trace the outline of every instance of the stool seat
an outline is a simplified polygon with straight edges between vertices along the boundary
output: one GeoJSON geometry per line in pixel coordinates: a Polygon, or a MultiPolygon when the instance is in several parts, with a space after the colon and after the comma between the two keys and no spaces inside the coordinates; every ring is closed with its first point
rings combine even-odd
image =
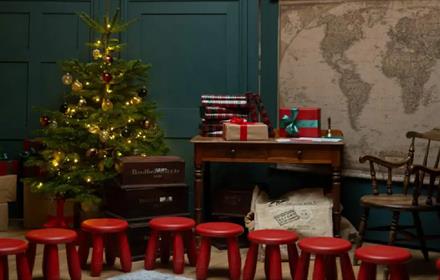
{"type": "Polygon", "coordinates": [[[75,241],[77,237],[77,233],[73,230],[57,228],[49,228],[45,229],[38,229],[29,231],[26,235],[26,239],[33,242],[43,244],[52,244],[69,243],[75,241]]]}
{"type": "Polygon", "coordinates": [[[106,218],[100,218],[98,219],[89,219],[85,221],[82,222],[81,227],[84,231],[102,233],[111,233],[120,232],[126,230],[128,227],[128,223],[125,221],[120,219],[106,218]]]}
{"type": "Polygon", "coordinates": [[[407,262],[411,259],[411,254],[405,249],[392,246],[380,245],[373,246],[367,246],[358,248],[355,252],[355,257],[360,260],[365,261],[370,263],[387,265],[400,264],[407,262]]]}
{"type": "Polygon", "coordinates": [[[326,237],[309,237],[311,238],[306,238],[302,240],[298,243],[299,248],[304,251],[315,254],[320,254],[324,255],[331,254],[331,255],[340,254],[344,253],[350,250],[352,245],[349,241],[340,238],[326,237]]]}
{"type": "Polygon", "coordinates": [[[225,222],[207,222],[209,223],[199,224],[196,228],[196,232],[201,235],[204,236],[217,238],[215,237],[232,237],[240,235],[244,232],[244,230],[242,226],[236,224],[225,222]]]}
{"type": "Polygon", "coordinates": [[[181,231],[190,230],[195,226],[195,222],[193,219],[182,217],[158,217],[160,218],[155,218],[150,221],[149,224],[150,228],[161,231],[181,231]]]}
{"type": "Polygon", "coordinates": [[[298,236],[295,232],[291,231],[283,230],[270,229],[264,230],[257,230],[253,231],[248,234],[248,239],[252,242],[260,244],[274,245],[285,244],[294,242],[298,240],[298,236]]]}
{"type": "Polygon", "coordinates": [[[26,242],[22,240],[7,238],[0,238],[0,256],[7,255],[12,255],[20,253],[25,252],[28,246],[26,242]]]}

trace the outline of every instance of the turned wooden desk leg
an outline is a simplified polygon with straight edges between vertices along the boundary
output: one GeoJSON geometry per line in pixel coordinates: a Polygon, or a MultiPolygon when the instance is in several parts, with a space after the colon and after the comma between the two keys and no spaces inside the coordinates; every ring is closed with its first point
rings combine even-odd
{"type": "Polygon", "coordinates": [[[203,165],[200,163],[195,162],[194,179],[195,177],[194,184],[194,195],[195,193],[194,202],[195,220],[197,224],[201,223],[202,219],[202,211],[203,189],[203,165]]]}
{"type": "Polygon", "coordinates": [[[340,237],[341,212],[340,200],[341,198],[341,168],[338,166],[334,167],[333,166],[332,179],[332,184],[333,206],[333,224],[334,236],[336,237],[340,237]]]}

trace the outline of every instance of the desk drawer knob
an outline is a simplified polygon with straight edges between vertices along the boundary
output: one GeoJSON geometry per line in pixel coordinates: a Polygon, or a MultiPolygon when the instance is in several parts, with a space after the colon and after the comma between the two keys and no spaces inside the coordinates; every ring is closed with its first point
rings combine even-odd
{"type": "Polygon", "coordinates": [[[230,153],[231,156],[235,156],[236,152],[237,151],[233,148],[231,148],[230,153]]]}
{"type": "Polygon", "coordinates": [[[300,158],[301,159],[303,155],[303,151],[302,150],[298,150],[297,153],[298,158],[300,158]]]}

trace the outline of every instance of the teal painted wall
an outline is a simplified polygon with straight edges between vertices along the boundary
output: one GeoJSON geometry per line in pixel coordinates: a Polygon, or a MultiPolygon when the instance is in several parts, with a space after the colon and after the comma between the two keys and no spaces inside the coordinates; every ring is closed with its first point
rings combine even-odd
{"type": "MultiPolygon", "coordinates": [[[[23,139],[31,136],[34,129],[38,127],[38,114],[32,108],[36,106],[58,108],[64,92],[60,80],[61,74],[57,62],[67,58],[89,59],[89,52],[83,43],[94,37],[79,20],[75,12],[84,11],[96,16],[102,15],[108,2],[111,10],[120,7],[124,18],[138,17],[138,21],[121,38],[129,44],[123,54],[125,58],[139,58],[148,63],[152,63],[150,87],[151,98],[156,101],[162,116],[161,125],[165,130],[171,153],[183,157],[186,162],[187,182],[190,186],[190,197],[192,197],[193,168],[192,163],[193,148],[188,139],[197,133],[199,96],[207,92],[237,93],[247,91],[259,91],[274,123],[277,115],[277,79],[278,5],[276,1],[264,0],[193,1],[189,0],[165,1],[131,0],[93,1],[0,1],[0,37],[5,39],[0,46],[0,148],[15,158],[21,150],[23,139]],[[258,60],[259,37],[261,45],[261,61],[258,60]],[[259,67],[262,74],[258,78],[259,67]]],[[[359,197],[369,191],[368,181],[362,179],[344,178],[342,202],[344,206],[344,215],[357,226],[360,214],[359,197]]],[[[220,174],[228,174],[228,170],[235,171],[243,183],[261,182],[265,166],[241,165],[228,167],[214,166],[220,174]],[[239,173],[236,168],[243,168],[239,173]]],[[[424,221],[436,226],[426,227],[427,232],[438,230],[437,216],[426,215],[424,221]]],[[[372,213],[371,220],[375,223],[388,220],[390,214],[378,212],[372,213]]],[[[21,217],[21,203],[14,203],[11,208],[11,215],[21,217]]],[[[387,235],[371,235],[367,238],[386,241],[387,235]]],[[[403,217],[403,222],[412,222],[411,217],[403,217]]],[[[437,243],[430,243],[431,247],[440,248],[437,243]]]]}

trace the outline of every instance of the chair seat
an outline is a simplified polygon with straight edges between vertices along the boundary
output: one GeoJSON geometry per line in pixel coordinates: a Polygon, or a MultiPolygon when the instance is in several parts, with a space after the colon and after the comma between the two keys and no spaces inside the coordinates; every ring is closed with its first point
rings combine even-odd
{"type": "Polygon", "coordinates": [[[389,195],[385,194],[381,194],[377,195],[366,195],[361,197],[360,201],[363,206],[371,206],[383,208],[402,209],[407,209],[423,211],[426,210],[426,211],[430,210],[431,211],[435,209],[440,209],[440,205],[435,204],[431,205],[426,204],[426,196],[420,196],[418,200],[419,204],[416,206],[412,205],[412,195],[396,194],[389,195]]]}
{"type": "Polygon", "coordinates": [[[273,245],[286,244],[294,242],[298,240],[298,237],[296,233],[292,231],[285,230],[267,229],[262,230],[257,230],[253,231],[248,234],[248,239],[254,243],[263,244],[273,245]]]}
{"type": "Polygon", "coordinates": [[[225,222],[211,222],[207,223],[199,224],[196,228],[196,232],[199,234],[203,236],[212,237],[217,237],[221,238],[222,237],[232,237],[237,236],[243,233],[244,231],[243,227],[237,224],[225,222]]]}
{"type": "Polygon", "coordinates": [[[380,245],[374,246],[366,246],[359,248],[355,251],[355,257],[360,260],[372,263],[385,265],[400,264],[404,263],[411,259],[411,255],[408,250],[401,248],[392,246],[380,245]]]}
{"type": "Polygon", "coordinates": [[[188,230],[192,229],[195,225],[195,221],[193,219],[182,217],[159,217],[161,218],[156,218],[152,219],[149,223],[150,228],[153,229],[161,231],[179,231],[188,230]]]}
{"type": "Polygon", "coordinates": [[[124,231],[128,228],[128,223],[125,221],[120,219],[108,218],[100,218],[98,219],[89,219],[82,222],[81,227],[84,231],[100,233],[112,233],[124,231]]]}
{"type": "Polygon", "coordinates": [[[40,229],[32,230],[26,233],[26,239],[32,242],[44,244],[52,244],[69,243],[75,241],[77,237],[77,233],[74,230],[55,228],[49,228],[45,229],[40,229]]]}
{"type": "Polygon", "coordinates": [[[23,240],[7,238],[0,238],[0,255],[11,255],[21,253],[26,251],[27,247],[27,242],[23,241],[23,240]]]}
{"type": "Polygon", "coordinates": [[[311,253],[316,254],[323,254],[321,255],[331,254],[331,255],[344,253],[350,250],[352,245],[349,241],[340,238],[326,237],[311,237],[309,238],[305,238],[299,241],[298,245],[301,250],[311,253]]]}

